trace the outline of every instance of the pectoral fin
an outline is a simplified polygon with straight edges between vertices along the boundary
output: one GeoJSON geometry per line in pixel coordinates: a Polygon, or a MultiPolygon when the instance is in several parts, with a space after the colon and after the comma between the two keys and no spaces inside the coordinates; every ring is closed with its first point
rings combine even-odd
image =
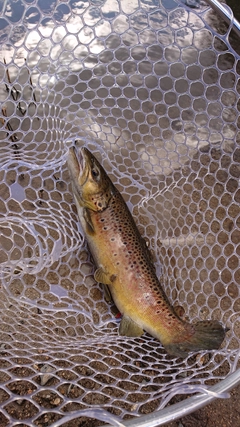
{"type": "Polygon", "coordinates": [[[83,211],[83,215],[86,225],[86,230],[88,234],[93,235],[95,232],[91,217],[88,209],[86,208],[85,207],[83,211]]]}
{"type": "Polygon", "coordinates": [[[127,316],[123,316],[123,317],[120,324],[119,330],[119,334],[124,336],[133,337],[137,337],[141,336],[144,332],[142,328],[135,322],[127,316]]]}
{"type": "Polygon", "coordinates": [[[100,266],[95,272],[94,275],[94,279],[98,282],[107,285],[112,285],[116,279],[116,275],[112,274],[108,274],[110,273],[104,271],[100,266]]]}

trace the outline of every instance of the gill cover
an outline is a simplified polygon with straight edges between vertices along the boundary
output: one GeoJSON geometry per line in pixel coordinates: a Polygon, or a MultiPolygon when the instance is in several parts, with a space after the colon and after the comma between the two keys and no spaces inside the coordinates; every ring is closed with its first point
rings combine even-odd
{"type": "Polygon", "coordinates": [[[68,162],[68,167],[70,172],[74,195],[78,202],[82,207],[90,209],[94,211],[103,211],[108,205],[109,201],[112,196],[114,189],[113,185],[102,167],[95,157],[91,154],[87,148],[74,146],[69,149],[68,162]]]}

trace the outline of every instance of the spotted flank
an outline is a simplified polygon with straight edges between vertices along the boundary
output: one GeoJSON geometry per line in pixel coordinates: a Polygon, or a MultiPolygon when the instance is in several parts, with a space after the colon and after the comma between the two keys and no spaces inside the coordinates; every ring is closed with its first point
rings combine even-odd
{"type": "Polygon", "coordinates": [[[96,264],[95,279],[105,285],[106,292],[113,300],[122,316],[119,331],[120,335],[133,336],[140,336],[146,331],[159,340],[169,354],[179,357],[186,357],[189,352],[203,350],[210,350],[219,348],[225,336],[226,331],[218,321],[202,321],[193,325],[183,320],[170,304],[157,278],[151,256],[144,240],[141,236],[128,208],[123,198],[95,157],[85,148],[71,147],[69,151],[68,166],[72,182],[73,192],[79,218],[87,239],[90,250],[96,264]]]}

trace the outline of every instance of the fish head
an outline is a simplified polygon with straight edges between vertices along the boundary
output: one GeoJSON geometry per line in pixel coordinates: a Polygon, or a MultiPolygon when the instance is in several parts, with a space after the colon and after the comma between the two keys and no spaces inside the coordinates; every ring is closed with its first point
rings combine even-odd
{"type": "Polygon", "coordinates": [[[102,211],[107,207],[114,190],[114,187],[110,179],[101,165],[92,153],[85,147],[79,147],[75,146],[70,147],[67,161],[73,189],[74,196],[77,201],[82,207],[90,209],[94,211],[102,211]]]}

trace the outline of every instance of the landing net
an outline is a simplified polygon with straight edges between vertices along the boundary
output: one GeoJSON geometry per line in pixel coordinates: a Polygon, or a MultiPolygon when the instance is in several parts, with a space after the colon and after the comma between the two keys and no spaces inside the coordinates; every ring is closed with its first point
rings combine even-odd
{"type": "MultiPolygon", "coordinates": [[[[0,426],[25,425],[50,426],[72,411],[94,410],[97,419],[103,413],[125,419],[152,413],[164,407],[175,395],[207,391],[208,387],[222,380],[236,369],[240,348],[239,296],[240,210],[239,56],[229,41],[231,28],[218,19],[215,13],[201,1],[191,8],[177,0],[160,0],[25,1],[2,2],[0,22],[0,252],[1,305],[0,344],[0,426]],[[77,139],[98,157],[127,202],[138,225],[154,256],[158,276],[171,302],[182,306],[188,320],[217,319],[230,328],[220,351],[194,354],[183,360],[168,356],[159,342],[148,335],[134,339],[119,336],[115,309],[104,300],[101,287],[92,278],[95,268],[80,229],[72,197],[66,162],[67,149],[77,139]]],[[[78,413],[79,426],[89,416],[78,413]]]]}

